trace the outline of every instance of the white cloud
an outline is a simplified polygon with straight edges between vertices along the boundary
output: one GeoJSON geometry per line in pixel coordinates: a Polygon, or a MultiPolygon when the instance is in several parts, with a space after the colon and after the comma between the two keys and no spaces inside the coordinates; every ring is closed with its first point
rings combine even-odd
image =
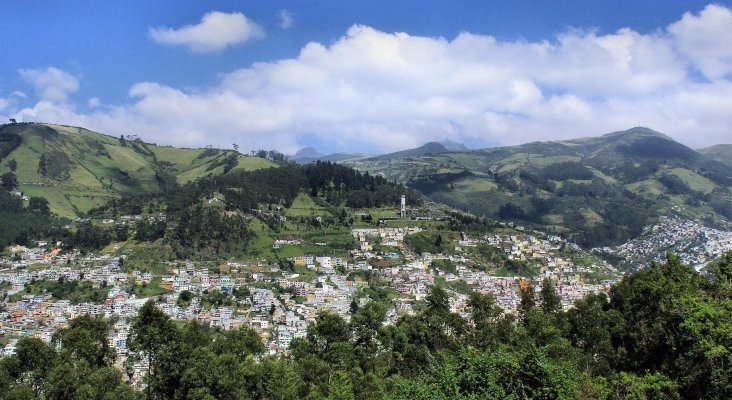
{"type": "MultiPolygon", "coordinates": [[[[51,101],[66,101],[69,95],[79,89],[79,82],[78,78],[63,70],[54,67],[50,67],[44,70],[38,69],[20,69],[19,72],[22,78],[33,86],[36,92],[42,100],[51,101]]],[[[23,92],[16,92],[21,94],[23,92]]]]}
{"type": "Polygon", "coordinates": [[[681,20],[669,26],[669,30],[682,54],[688,57],[689,61],[694,65],[709,79],[720,79],[732,73],[732,33],[732,10],[723,6],[710,4],[697,15],[686,13],[681,20]]]}
{"type": "Polygon", "coordinates": [[[90,108],[96,108],[100,106],[101,104],[101,102],[99,98],[97,97],[92,97],[87,100],[87,106],[90,108]]]}
{"type": "MultiPolygon", "coordinates": [[[[260,63],[225,74],[211,87],[184,90],[151,82],[138,83],[129,90],[130,103],[80,113],[67,103],[43,101],[22,111],[40,121],[54,121],[81,125],[111,134],[134,133],[157,143],[192,146],[241,144],[242,149],[273,148],[292,153],[314,137],[341,150],[383,152],[416,146],[430,140],[446,138],[477,143],[516,144],[536,140],[552,140],[600,134],[639,125],[655,128],[693,147],[730,141],[732,83],[725,78],[724,49],[706,50],[697,58],[683,45],[692,34],[678,27],[716,21],[730,10],[715,6],[695,15],[686,14],[679,22],[647,35],[626,28],[607,34],[572,29],[551,40],[536,42],[501,40],[488,36],[464,33],[452,39],[412,36],[405,33],[387,33],[356,24],[332,44],[308,43],[296,58],[260,63]],[[693,79],[697,68],[714,81],[693,79]]],[[[732,30],[732,24],[716,27],[717,37],[726,37],[732,30]]]]}
{"type": "Polygon", "coordinates": [[[294,20],[290,12],[284,9],[279,11],[279,22],[278,26],[282,29],[286,30],[292,27],[294,22],[294,20]]]}
{"type": "Polygon", "coordinates": [[[177,29],[165,27],[152,28],[148,31],[150,36],[156,43],[167,45],[182,45],[197,53],[204,53],[219,52],[228,47],[244,43],[250,40],[261,38],[265,35],[263,28],[250,20],[243,13],[226,13],[213,11],[205,14],[197,25],[187,25],[177,29]]]}

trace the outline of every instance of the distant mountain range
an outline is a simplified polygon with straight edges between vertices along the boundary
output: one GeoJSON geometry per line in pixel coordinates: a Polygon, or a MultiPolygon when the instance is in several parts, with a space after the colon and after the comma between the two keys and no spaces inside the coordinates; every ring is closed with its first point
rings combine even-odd
{"type": "Polygon", "coordinates": [[[566,235],[586,246],[617,244],[637,235],[646,224],[654,222],[660,215],[671,213],[704,220],[707,224],[727,226],[732,216],[732,167],[724,162],[729,160],[729,145],[717,146],[697,152],[658,132],[645,128],[635,128],[596,137],[560,141],[536,142],[515,146],[456,152],[434,143],[414,149],[371,158],[345,162],[356,168],[410,185],[434,200],[482,215],[515,221],[566,235]]]}
{"type": "Polygon", "coordinates": [[[395,152],[382,155],[374,155],[359,153],[335,153],[327,155],[322,154],[312,147],[308,147],[301,149],[295,154],[287,157],[291,160],[300,164],[304,164],[317,161],[329,161],[333,162],[352,161],[366,159],[387,160],[408,157],[451,152],[467,151],[469,150],[465,145],[446,139],[439,142],[429,142],[419,147],[395,152]]]}
{"type": "Polygon", "coordinates": [[[311,147],[308,147],[301,149],[295,154],[287,157],[291,160],[300,164],[305,164],[317,161],[324,161],[339,162],[349,160],[361,159],[371,157],[369,154],[355,153],[334,153],[326,155],[320,153],[315,149],[311,147]]]}
{"type": "MultiPolygon", "coordinates": [[[[417,148],[381,155],[342,153],[323,155],[311,148],[303,149],[289,158],[302,164],[318,160],[338,162],[409,185],[434,200],[481,215],[528,225],[565,235],[587,247],[618,244],[638,235],[644,226],[657,220],[660,215],[675,214],[700,220],[709,225],[728,227],[732,216],[732,145],[720,145],[695,151],[658,132],[643,127],[596,137],[560,141],[536,142],[515,146],[470,150],[458,143],[447,141],[427,143],[417,148]]],[[[112,137],[76,127],[45,124],[7,124],[0,126],[0,174],[12,171],[17,175],[18,189],[28,196],[39,196],[47,199],[53,212],[63,216],[73,217],[125,194],[156,193],[173,189],[179,184],[205,176],[277,166],[263,158],[245,156],[232,150],[206,149],[182,149],[145,143],[137,137],[112,137]]]]}

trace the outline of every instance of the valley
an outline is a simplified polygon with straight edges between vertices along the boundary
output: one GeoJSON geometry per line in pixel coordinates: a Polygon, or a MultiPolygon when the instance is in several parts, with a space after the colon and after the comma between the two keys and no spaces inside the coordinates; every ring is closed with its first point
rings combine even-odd
{"type": "MultiPolygon", "coordinates": [[[[30,336],[44,346],[82,323],[112,321],[98,338],[114,356],[106,364],[127,374],[120,390],[146,391],[151,368],[171,373],[166,367],[140,357],[141,320],[152,317],[175,338],[205,328],[200,349],[214,348],[220,338],[249,338],[243,354],[276,363],[294,362],[303,367],[314,357],[332,357],[310,347],[319,327],[335,324],[350,332],[337,342],[366,370],[402,380],[422,364],[405,359],[387,361],[390,355],[424,351],[423,356],[438,357],[453,348],[492,348],[502,342],[512,357],[524,353],[524,346],[568,346],[564,351],[583,352],[570,341],[597,312],[592,301],[611,308],[629,322],[638,316],[612,302],[643,289],[632,285],[657,285],[659,280],[697,279],[701,274],[725,277],[732,240],[722,205],[729,197],[728,168],[651,131],[634,129],[597,138],[474,151],[428,153],[423,150],[333,163],[328,161],[294,163],[273,150],[245,156],[226,150],[162,148],[130,137],[115,139],[77,128],[35,124],[0,128],[8,145],[0,165],[17,175],[17,183],[3,174],[5,188],[1,212],[10,223],[0,230],[7,245],[0,257],[0,348],[7,360],[24,353],[30,336]],[[371,336],[384,350],[360,351],[363,323],[372,324],[371,336]],[[372,370],[371,357],[379,357],[396,372],[372,370]],[[649,139],[660,153],[636,155],[649,139]],[[84,193],[96,202],[78,202],[73,193],[84,193]],[[403,345],[389,337],[404,334],[403,345]]],[[[555,387],[563,391],[586,378],[572,378],[555,387]]],[[[558,369],[561,361],[547,352],[544,356],[558,369]]],[[[220,349],[225,354],[238,348],[233,342],[220,349]]],[[[611,332],[614,322],[605,321],[600,329],[611,332]]],[[[397,387],[383,387],[383,392],[402,393],[397,387]]],[[[685,288],[688,296],[707,296],[685,288]]],[[[306,391],[299,382],[289,390],[306,391]]],[[[182,356],[194,363],[193,351],[182,356]]],[[[567,373],[582,367],[565,365],[567,373]]],[[[301,381],[311,378],[292,372],[301,381]]]]}

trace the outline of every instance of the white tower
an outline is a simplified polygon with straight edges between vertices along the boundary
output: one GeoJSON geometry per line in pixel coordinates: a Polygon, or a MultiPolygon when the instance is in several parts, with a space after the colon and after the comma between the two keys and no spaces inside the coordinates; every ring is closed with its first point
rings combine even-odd
{"type": "Polygon", "coordinates": [[[406,199],[404,195],[401,196],[400,214],[400,218],[405,218],[406,216],[406,199]]]}

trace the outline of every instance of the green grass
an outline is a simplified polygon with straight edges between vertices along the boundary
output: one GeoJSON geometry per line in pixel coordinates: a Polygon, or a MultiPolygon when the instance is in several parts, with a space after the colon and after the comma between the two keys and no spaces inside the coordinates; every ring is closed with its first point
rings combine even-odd
{"type": "Polygon", "coordinates": [[[36,295],[41,294],[51,294],[55,300],[70,300],[72,304],[88,302],[99,303],[103,302],[109,292],[109,288],[94,288],[91,282],[87,281],[58,281],[41,280],[28,283],[23,291],[10,296],[10,301],[17,301],[21,299],[23,295],[30,294],[36,295]]]}
{"type": "Polygon", "coordinates": [[[271,161],[258,157],[238,156],[238,165],[232,170],[235,171],[242,170],[246,171],[250,171],[267,168],[276,167],[278,165],[271,161]]]}
{"type": "Polygon", "coordinates": [[[117,254],[127,254],[128,256],[124,264],[124,269],[128,271],[136,271],[149,272],[160,275],[166,273],[167,267],[166,261],[172,261],[176,259],[175,255],[172,249],[169,245],[163,244],[161,240],[151,243],[138,243],[131,239],[127,242],[115,244],[120,246],[117,254]]]}
{"type": "MultiPolygon", "coordinates": [[[[154,147],[151,146],[151,150],[156,154],[158,161],[172,163],[177,166],[182,165],[193,165],[197,158],[203,151],[203,149],[184,149],[180,148],[156,146],[154,147]]],[[[200,163],[203,160],[199,159],[200,163]]]]}
{"type": "Polygon", "coordinates": [[[715,186],[714,182],[696,173],[684,168],[674,168],[668,171],[677,176],[693,190],[706,194],[710,193],[714,190],[715,186]]]}
{"type": "Polygon", "coordinates": [[[471,177],[467,177],[458,180],[453,183],[455,190],[463,191],[469,193],[474,192],[489,191],[498,189],[498,185],[494,182],[487,178],[471,177]]]}
{"type": "Polygon", "coordinates": [[[294,200],[290,208],[285,211],[285,217],[295,217],[332,216],[330,212],[323,207],[315,203],[313,199],[308,195],[301,192],[294,200]]]}
{"type": "Polygon", "coordinates": [[[158,286],[161,282],[161,277],[156,277],[148,284],[141,284],[143,285],[133,284],[131,292],[139,297],[145,297],[158,296],[167,293],[168,291],[158,286]]]}
{"type": "Polygon", "coordinates": [[[531,154],[529,160],[529,164],[544,167],[552,164],[564,162],[576,162],[581,160],[581,157],[571,156],[544,156],[536,154],[531,154]]]}
{"type": "MultiPolygon", "coordinates": [[[[207,170],[209,164],[202,164],[204,165],[197,166],[187,170],[177,175],[176,177],[179,184],[183,184],[187,182],[192,181],[196,179],[216,173],[215,169],[210,171],[207,170]]],[[[219,169],[218,173],[223,172],[223,167],[218,167],[219,169]]]]}
{"type": "Polygon", "coordinates": [[[310,282],[314,281],[317,277],[318,273],[313,270],[308,269],[306,266],[295,265],[294,269],[294,273],[299,274],[299,277],[295,280],[303,282],[310,282]]]}
{"type": "MultiPolygon", "coordinates": [[[[170,168],[181,184],[207,175],[223,173],[223,165],[208,172],[210,164],[234,153],[230,150],[222,151],[213,156],[198,158],[204,149],[181,149],[144,144],[135,144],[144,151],[138,153],[129,140],[124,146],[118,138],[100,134],[81,128],[56,125],[5,125],[4,131],[20,135],[23,139],[22,143],[0,163],[0,174],[8,171],[7,163],[14,159],[17,164],[16,174],[20,184],[18,189],[33,196],[47,197],[51,211],[65,217],[73,217],[122,194],[154,193],[160,190],[154,174],[159,166],[156,162],[173,164],[170,168]],[[59,181],[43,178],[38,174],[40,155],[52,151],[70,157],[69,178],[59,181]]],[[[275,166],[271,161],[255,157],[240,156],[235,170],[248,171],[275,166]]]]}
{"type": "Polygon", "coordinates": [[[250,255],[255,255],[259,257],[273,258],[275,255],[272,248],[274,241],[271,231],[264,223],[257,219],[253,219],[249,225],[249,227],[254,235],[248,246],[247,251],[250,255]]]}
{"type": "Polygon", "coordinates": [[[657,197],[665,192],[663,185],[655,179],[649,179],[625,185],[627,189],[633,192],[644,196],[653,198],[657,197]]]}
{"type": "Polygon", "coordinates": [[[588,167],[593,173],[596,176],[603,180],[605,183],[613,185],[617,183],[617,179],[613,178],[614,177],[609,176],[598,170],[590,167],[588,167]]]}

